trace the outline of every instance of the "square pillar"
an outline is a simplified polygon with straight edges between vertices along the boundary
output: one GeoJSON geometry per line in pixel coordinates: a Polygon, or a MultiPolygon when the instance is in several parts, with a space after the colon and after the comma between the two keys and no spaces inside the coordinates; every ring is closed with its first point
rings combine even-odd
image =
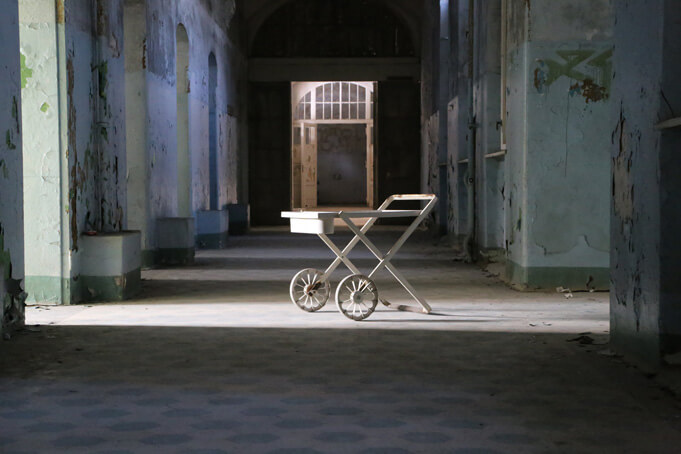
{"type": "Polygon", "coordinates": [[[82,236],[80,243],[82,249],[80,263],[82,271],[79,278],[83,301],[119,301],[131,298],[141,290],[141,235],[139,231],[126,231],[113,233],[100,233],[94,236],[82,236]]]}
{"type": "Polygon", "coordinates": [[[242,235],[247,232],[250,224],[250,205],[246,204],[229,204],[225,206],[229,213],[229,233],[232,235],[242,235]]]}
{"type": "Polygon", "coordinates": [[[505,223],[507,258],[507,278],[516,286],[522,288],[553,288],[561,286],[576,290],[607,289],[609,284],[609,245],[610,161],[611,123],[609,114],[611,105],[611,84],[613,76],[612,8],[609,0],[534,0],[530,3],[522,0],[509,0],[506,18],[506,79],[505,83],[506,109],[504,119],[507,142],[505,178],[505,223]]]}
{"type": "Polygon", "coordinates": [[[229,212],[226,210],[209,210],[205,211],[200,211],[196,212],[196,239],[195,243],[197,248],[202,249],[221,249],[226,247],[229,233],[229,212]]]}
{"type": "Polygon", "coordinates": [[[195,219],[192,217],[168,217],[157,219],[157,230],[158,260],[161,265],[186,265],[194,262],[195,248],[195,219]]]}

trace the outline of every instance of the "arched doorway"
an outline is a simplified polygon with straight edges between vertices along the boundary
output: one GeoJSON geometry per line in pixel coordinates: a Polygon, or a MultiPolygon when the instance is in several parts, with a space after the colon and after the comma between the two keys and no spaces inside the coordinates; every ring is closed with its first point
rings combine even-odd
{"type": "Polygon", "coordinates": [[[299,102],[292,104],[292,197],[291,204],[293,208],[311,208],[319,206],[373,206],[374,178],[373,130],[374,125],[373,98],[375,82],[338,82],[292,82],[292,99],[299,102]]]}
{"type": "Polygon", "coordinates": [[[249,200],[252,225],[281,224],[280,211],[322,205],[373,205],[390,192],[420,192],[421,169],[420,148],[419,47],[410,27],[384,0],[293,0],[282,4],[259,23],[259,27],[249,40],[249,200]],[[342,144],[360,143],[364,144],[360,155],[342,144]],[[295,93],[294,82],[309,84],[295,93]],[[365,102],[357,101],[361,86],[365,102]],[[383,102],[382,96],[393,98],[383,102]]]}

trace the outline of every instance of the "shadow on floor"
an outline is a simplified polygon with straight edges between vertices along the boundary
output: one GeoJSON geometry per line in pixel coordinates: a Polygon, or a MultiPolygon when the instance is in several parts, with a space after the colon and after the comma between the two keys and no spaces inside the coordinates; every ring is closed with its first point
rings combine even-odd
{"type": "Polygon", "coordinates": [[[74,327],[54,326],[23,333],[0,346],[0,450],[4,452],[99,452],[105,448],[122,452],[375,452],[493,452],[624,452],[674,452],[681,442],[681,422],[678,403],[653,387],[638,372],[617,361],[595,353],[604,346],[583,346],[567,342],[568,336],[470,332],[334,329],[265,329],[161,327],[74,327]]]}

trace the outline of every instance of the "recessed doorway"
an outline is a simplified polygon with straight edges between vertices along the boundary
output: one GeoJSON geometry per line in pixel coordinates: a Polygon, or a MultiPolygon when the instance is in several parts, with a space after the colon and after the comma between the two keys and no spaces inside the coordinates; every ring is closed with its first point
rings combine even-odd
{"type": "Polygon", "coordinates": [[[356,206],[373,207],[375,188],[374,170],[375,166],[374,147],[374,102],[375,82],[336,82],[293,82],[291,86],[292,113],[291,176],[291,204],[293,208],[314,208],[327,206],[356,206]]]}

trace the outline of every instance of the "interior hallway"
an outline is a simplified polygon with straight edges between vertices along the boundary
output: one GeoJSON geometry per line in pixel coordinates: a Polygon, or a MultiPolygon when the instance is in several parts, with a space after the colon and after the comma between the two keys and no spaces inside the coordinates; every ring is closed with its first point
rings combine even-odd
{"type": "MultiPolygon", "coordinates": [[[[414,235],[394,262],[433,305],[433,316],[391,311],[381,306],[365,322],[352,322],[338,313],[332,300],[319,313],[309,314],[295,308],[288,298],[288,283],[295,272],[304,267],[324,268],[333,256],[316,237],[269,229],[230,239],[229,249],[198,252],[195,266],[145,271],[142,296],[124,304],[28,307],[26,316],[29,328],[0,346],[0,453],[54,452],[311,453],[317,452],[426,453],[592,452],[674,453],[681,444],[681,404],[654,382],[608,353],[608,294],[576,292],[570,300],[560,293],[515,293],[479,268],[457,262],[424,233],[414,235]],[[595,344],[567,342],[588,331],[595,344]]],[[[380,297],[407,302],[390,275],[376,279],[380,297]]],[[[383,228],[375,240],[385,249],[397,236],[395,229],[383,228]]],[[[360,246],[351,258],[363,269],[375,263],[360,246]]],[[[331,237],[339,243],[350,238],[342,232],[331,237]]],[[[333,277],[336,284],[344,270],[333,277]]]]}

